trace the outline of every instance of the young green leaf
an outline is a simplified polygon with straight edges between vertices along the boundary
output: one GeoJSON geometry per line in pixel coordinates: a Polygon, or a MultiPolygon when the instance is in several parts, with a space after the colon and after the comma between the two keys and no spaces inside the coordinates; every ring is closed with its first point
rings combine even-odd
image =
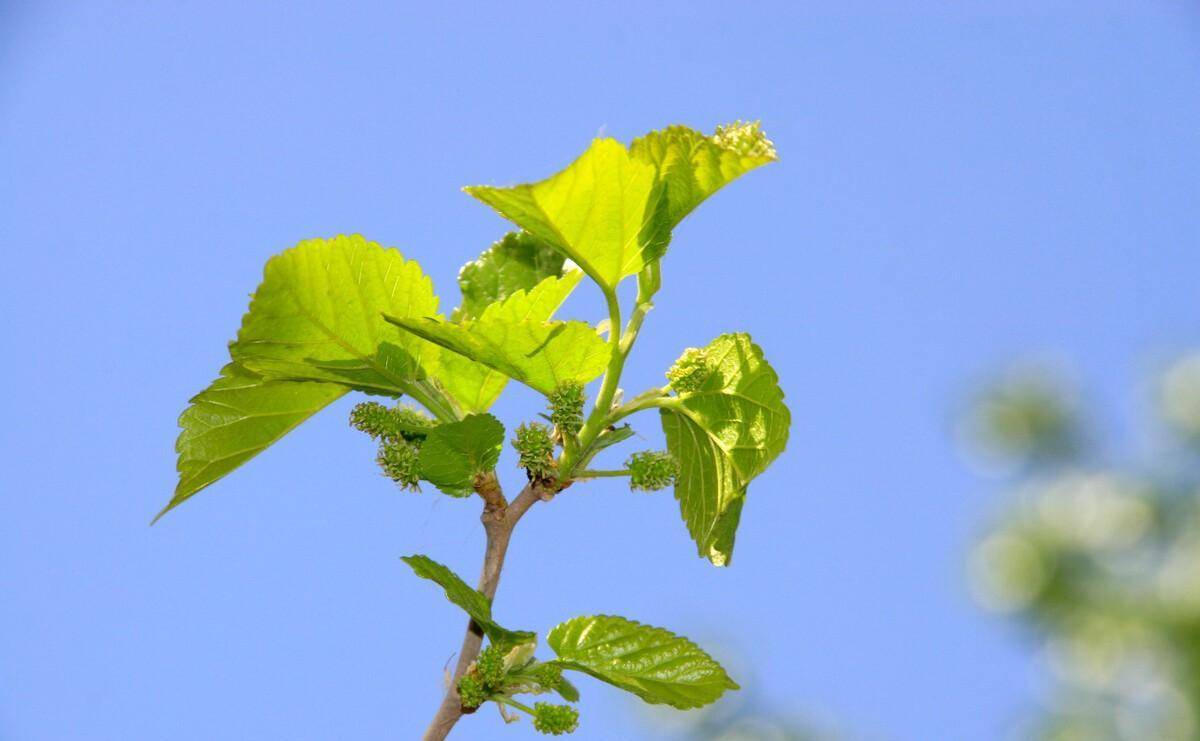
{"type": "Polygon", "coordinates": [[[636,139],[630,144],[630,154],[634,159],[652,164],[657,168],[658,178],[664,187],[665,197],[658,203],[665,216],[658,225],[669,231],[702,202],[722,187],[747,172],[778,159],[773,145],[762,132],[758,124],[736,122],[727,126],[718,126],[715,134],[708,136],[684,126],[671,126],[636,139]]]}
{"type": "Polygon", "coordinates": [[[540,182],[505,188],[474,186],[464,190],[492,207],[503,216],[562,252],[607,290],[612,290],[622,278],[637,273],[648,259],[643,254],[649,221],[655,217],[657,209],[655,166],[632,158],[624,145],[612,139],[596,139],[586,152],[565,169],[540,182]]]}
{"type": "Polygon", "coordinates": [[[457,497],[471,494],[475,477],[494,470],[504,443],[505,431],[500,421],[490,414],[472,414],[459,421],[441,424],[429,431],[420,449],[418,464],[421,478],[432,483],[444,492],[457,497]]]}
{"type": "Polygon", "coordinates": [[[265,377],[284,380],[310,380],[334,382],[358,389],[394,395],[406,393],[428,405],[439,406],[436,399],[430,401],[428,389],[418,387],[423,362],[435,360],[437,349],[385,322],[381,313],[407,317],[428,316],[437,312],[438,303],[430,281],[415,261],[406,261],[397,250],[384,248],[357,235],[308,240],[270,259],[264,269],[264,280],[255,293],[237,338],[229,350],[236,361],[265,377]]]}
{"type": "MultiPolygon", "coordinates": [[[[547,278],[529,291],[518,291],[501,302],[490,305],[477,319],[467,319],[456,323],[434,318],[413,318],[387,315],[387,320],[412,333],[499,373],[524,383],[547,395],[561,384],[569,382],[585,383],[599,376],[607,365],[611,347],[585,322],[546,321],[540,318],[552,314],[582,277],[579,271],[571,271],[558,278],[547,278]]],[[[456,398],[463,399],[470,388],[456,385],[455,379],[443,372],[438,377],[456,398]]],[[[503,385],[502,380],[494,391],[484,395],[489,404],[503,385]]],[[[454,368],[452,364],[444,363],[444,368],[454,368]]]]}
{"type": "Polygon", "coordinates": [[[489,304],[506,299],[519,290],[529,290],[548,277],[559,277],[563,274],[564,256],[529,232],[511,232],[494,244],[477,259],[463,266],[458,275],[458,281],[462,295],[462,304],[453,314],[453,320],[478,317],[489,304]]]}
{"type": "Polygon", "coordinates": [[[666,704],[679,709],[695,708],[714,702],[727,690],[740,689],[720,665],[691,641],[660,628],[651,627],[620,617],[600,615],[574,618],[558,625],[548,634],[547,643],[558,656],[557,662],[565,668],[580,671],[634,694],[650,704],[666,704]]]}
{"type": "Polygon", "coordinates": [[[660,412],[669,452],[681,463],[674,490],[684,519],[700,553],[718,567],[729,564],[748,483],[784,451],[791,421],[776,374],[764,359],[760,348],[752,343],[747,334],[723,334],[702,350],[698,362],[694,354],[687,354],[691,361],[703,363],[703,370],[690,374],[689,390],[663,401],[660,412]]]}
{"type": "Polygon", "coordinates": [[[189,406],[179,417],[180,433],[176,441],[178,482],[171,500],[154,521],[205,487],[219,479],[262,451],[302,422],[347,392],[346,388],[332,384],[265,380],[260,376],[232,363],[221,369],[220,375],[209,387],[192,398],[189,406]]]}
{"type": "Polygon", "coordinates": [[[536,639],[535,633],[527,631],[510,631],[500,626],[492,619],[490,602],[483,594],[467,585],[460,577],[447,567],[423,555],[419,554],[400,558],[419,576],[434,582],[442,587],[448,600],[465,611],[496,646],[508,647],[530,642],[536,639]]]}

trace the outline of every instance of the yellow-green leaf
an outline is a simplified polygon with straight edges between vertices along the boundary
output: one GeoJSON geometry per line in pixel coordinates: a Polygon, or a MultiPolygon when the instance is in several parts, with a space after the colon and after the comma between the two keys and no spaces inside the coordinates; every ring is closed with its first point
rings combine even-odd
{"type": "Polygon", "coordinates": [[[630,144],[630,153],[634,158],[654,165],[666,192],[659,206],[666,212],[661,225],[670,230],[702,202],[719,189],[747,172],[778,159],[773,145],[757,123],[736,122],[726,126],[718,126],[714,135],[706,135],[685,126],[671,126],[636,139],[630,144]]]}
{"type": "Polygon", "coordinates": [[[173,497],[155,520],[259,453],[311,416],[347,392],[344,386],[313,382],[271,381],[232,363],[225,366],[211,385],[191,399],[189,407],[179,417],[180,433],[176,441],[178,480],[173,497]]]}
{"type": "Polygon", "coordinates": [[[506,188],[476,186],[465,188],[468,193],[491,206],[504,217],[562,252],[606,289],[612,290],[622,278],[637,273],[646,262],[647,236],[653,232],[649,223],[656,215],[657,192],[654,166],[631,157],[625,146],[613,139],[596,139],[586,152],[565,169],[543,181],[506,188]]]}
{"type": "MultiPolygon", "coordinates": [[[[547,278],[530,291],[518,291],[502,302],[489,306],[478,319],[450,322],[436,318],[412,318],[388,316],[387,320],[422,338],[547,394],[563,383],[570,381],[586,383],[600,375],[608,363],[609,346],[591,326],[583,322],[547,322],[538,318],[552,313],[581,278],[579,271],[572,271],[559,278],[547,278]]],[[[464,389],[454,388],[454,374],[446,373],[439,376],[455,397],[461,399],[464,389]]]]}
{"type": "Polygon", "coordinates": [[[436,349],[384,321],[382,313],[410,317],[434,315],[439,307],[431,282],[415,261],[406,261],[397,250],[383,247],[359,235],[308,240],[270,259],[265,267],[263,282],[255,293],[230,353],[240,364],[270,379],[331,381],[359,389],[393,395],[407,393],[428,406],[429,399],[415,385],[423,373],[422,366],[436,360],[436,349]]]}

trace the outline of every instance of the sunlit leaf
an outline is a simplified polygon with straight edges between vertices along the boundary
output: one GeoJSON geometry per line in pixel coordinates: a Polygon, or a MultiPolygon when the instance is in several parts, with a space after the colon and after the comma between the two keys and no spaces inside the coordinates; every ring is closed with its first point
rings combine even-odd
{"type": "Polygon", "coordinates": [[[656,166],[659,180],[664,186],[665,196],[659,203],[666,216],[658,225],[670,230],[702,202],[719,189],[747,172],[778,159],[773,145],[765,136],[757,123],[736,123],[719,127],[714,135],[706,135],[684,126],[671,126],[636,139],[630,144],[630,153],[636,159],[656,166]]]}
{"type": "MultiPolygon", "coordinates": [[[[566,381],[585,383],[601,375],[608,361],[609,347],[590,325],[582,322],[543,321],[536,318],[553,312],[581,277],[579,271],[570,271],[560,278],[547,278],[530,291],[518,291],[502,302],[490,305],[478,319],[469,319],[455,323],[436,318],[418,319],[388,316],[388,320],[416,335],[547,394],[566,381]]],[[[458,388],[450,375],[442,379],[456,398],[465,398],[470,387],[458,388]]],[[[481,394],[484,401],[499,393],[497,389],[481,394]]]]}
{"type": "Polygon", "coordinates": [[[179,479],[173,497],[156,519],[256,455],[314,414],[347,392],[345,387],[331,384],[307,382],[269,381],[234,364],[227,364],[210,387],[193,397],[179,420],[181,431],[176,443],[179,479]]]}
{"type": "Polygon", "coordinates": [[[427,356],[436,358],[436,349],[385,322],[381,314],[410,317],[435,315],[439,306],[430,280],[415,261],[406,261],[398,251],[384,248],[357,235],[308,240],[270,259],[265,268],[263,281],[253,297],[231,352],[236,361],[269,378],[329,381],[392,395],[411,392],[427,356]]]}
{"type": "Polygon", "coordinates": [[[542,181],[505,188],[475,186],[466,188],[467,192],[492,207],[503,216],[568,256],[602,286],[611,289],[625,276],[636,274],[645,265],[646,236],[654,231],[649,223],[657,214],[655,166],[632,158],[624,145],[612,139],[596,139],[586,152],[564,170],[542,181]]]}

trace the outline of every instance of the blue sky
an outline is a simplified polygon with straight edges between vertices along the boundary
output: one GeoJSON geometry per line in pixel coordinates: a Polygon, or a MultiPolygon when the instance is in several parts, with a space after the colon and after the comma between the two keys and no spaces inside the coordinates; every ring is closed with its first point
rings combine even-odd
{"type": "MultiPolygon", "coordinates": [[[[456,270],[506,231],[499,218],[458,191],[463,184],[523,182],[559,170],[601,132],[624,140],[675,121],[706,129],[733,118],[761,118],[782,158],[713,198],[677,230],[657,307],[628,368],[628,387],[653,385],[681,349],[735,328],[750,331],[780,374],[795,421],[787,454],[751,488],[733,568],[718,571],[695,557],[670,495],[632,495],[617,481],[575,488],[521,523],[495,609],[510,625],[542,629],[576,613],[615,612],[695,636],[753,677],[760,700],[871,739],[999,739],[1038,702],[1040,669],[1018,633],[971,605],[963,557],[997,503],[996,486],[965,467],[953,441],[953,418],[978,380],[1020,358],[1053,355],[1074,367],[1108,450],[1141,452],[1139,383],[1171,356],[1200,344],[1196,288],[1200,179],[1200,12],[1184,2],[908,3],[905,12],[868,3],[255,4],[212,2],[5,4],[0,10],[0,320],[6,357],[0,433],[0,737],[7,739],[414,738],[432,713],[463,619],[396,559],[418,551],[474,574],[482,542],[472,503],[400,493],[374,469],[371,443],[345,426],[348,398],[150,529],[146,525],[173,489],[175,415],[217,371],[266,257],[306,237],[358,231],[420,260],[450,304],[456,270]]],[[[585,680],[581,739],[655,738],[616,690],[585,680]]],[[[483,713],[460,728],[462,738],[531,738],[533,732],[483,713]]],[[[512,388],[496,411],[511,427],[528,416],[533,394],[512,388]]],[[[599,318],[595,298],[581,295],[569,308],[580,318],[599,318]]],[[[649,448],[661,439],[652,416],[637,425],[649,448]]]]}

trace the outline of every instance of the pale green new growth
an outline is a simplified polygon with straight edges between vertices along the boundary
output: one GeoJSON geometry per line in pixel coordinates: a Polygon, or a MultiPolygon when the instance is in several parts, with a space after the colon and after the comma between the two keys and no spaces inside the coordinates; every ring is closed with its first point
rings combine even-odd
{"type": "Polygon", "coordinates": [[[613,139],[597,139],[571,165],[541,181],[509,187],[476,186],[465,189],[518,226],[458,272],[461,303],[445,318],[431,282],[415,261],[358,235],[308,240],[270,259],[217,380],[194,398],[180,418],[177,489],[161,515],[259,453],[321,409],[351,390],[389,398],[357,404],[349,422],[377,442],[377,464],[402,488],[416,490],[422,480],[454,498],[480,497],[487,548],[478,590],[425,555],[403,558],[415,573],[440,585],[448,599],[471,617],[442,705],[423,738],[442,740],[460,718],[488,702],[528,714],[536,731],[557,735],[574,731],[580,718],[575,708],[541,702],[528,707],[515,696],[555,693],[572,703],[580,696],[561,671],[578,670],[654,703],[685,709],[709,704],[737,685],[711,657],[686,638],[616,616],[579,617],[557,626],[547,638],[558,659],[537,661],[535,634],[501,627],[492,616],[492,603],[513,528],[532,506],[574,493],[567,488],[608,477],[627,477],[634,491],[674,487],[684,520],[700,554],[716,565],[728,565],[749,482],[783,452],[791,422],[776,375],[746,334],[723,334],[704,348],[688,348],[667,373],[669,384],[626,395],[621,389],[624,367],[664,278],[663,260],[675,226],[713,193],[742,175],[776,159],[775,148],[756,123],[735,122],[708,135],[677,125],[636,138],[628,147],[613,139]],[[506,427],[488,412],[511,379],[547,396],[546,421],[519,424],[514,439],[524,487],[509,501],[496,471],[506,427]],[[669,450],[633,454],[619,470],[592,462],[636,434],[625,418],[658,409],[669,450]],[[587,275],[608,316],[561,320],[552,318],[587,275]],[[637,292],[631,307],[618,285],[636,274],[637,292]]]}

